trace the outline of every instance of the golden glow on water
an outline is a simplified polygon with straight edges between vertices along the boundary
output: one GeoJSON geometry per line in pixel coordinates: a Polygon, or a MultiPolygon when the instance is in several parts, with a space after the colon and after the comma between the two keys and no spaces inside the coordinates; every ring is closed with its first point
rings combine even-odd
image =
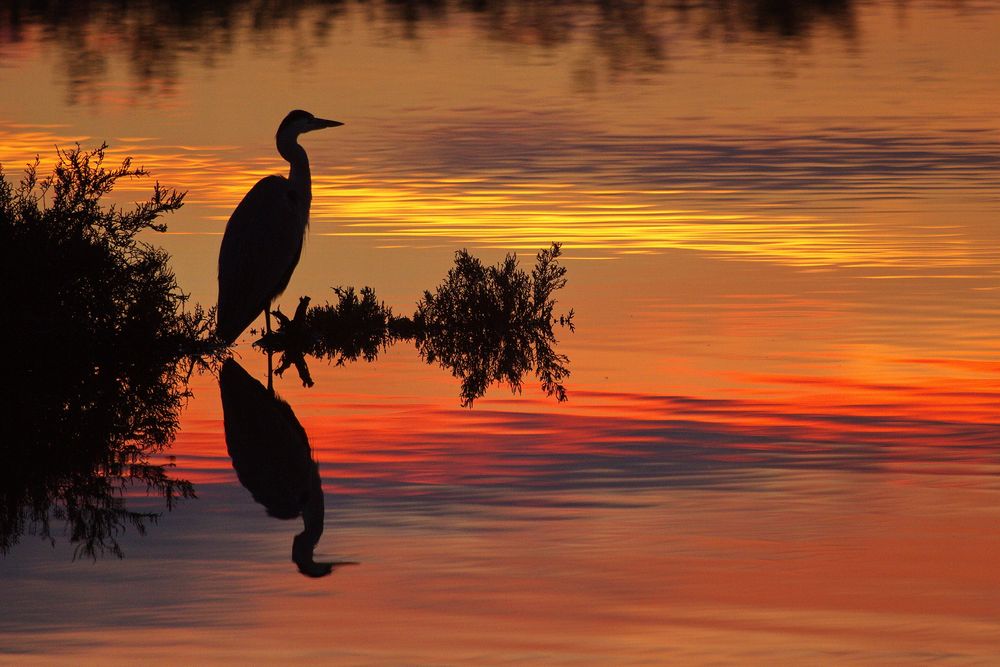
{"type": "MultiPolygon", "coordinates": [[[[313,231],[318,235],[380,239],[395,247],[418,246],[445,242],[480,247],[531,251],[559,239],[568,251],[586,251],[583,257],[607,259],[624,254],[679,249],[807,267],[892,267],[936,269],[995,264],[997,252],[973,247],[958,225],[909,224],[881,215],[800,214],[789,209],[745,204],[730,190],[599,189],[581,182],[491,182],[486,178],[396,178],[377,171],[359,172],[340,167],[334,176],[320,174],[314,178],[313,231]],[[731,207],[731,212],[686,207],[685,202],[708,200],[731,207]]],[[[188,190],[188,202],[219,213],[208,213],[203,219],[223,223],[235,204],[257,179],[284,170],[283,163],[271,157],[254,158],[262,167],[249,170],[234,146],[167,146],[152,140],[133,140],[110,149],[109,161],[131,156],[164,183],[188,190]]],[[[88,138],[54,134],[38,129],[24,131],[8,126],[0,127],[0,155],[19,156],[24,163],[42,146],[86,142],[88,138]]],[[[202,224],[181,233],[219,234],[220,226],[202,224]]],[[[143,192],[149,187],[140,182],[125,186],[123,194],[143,192]]],[[[17,157],[6,160],[8,165],[20,162],[17,157]]]]}

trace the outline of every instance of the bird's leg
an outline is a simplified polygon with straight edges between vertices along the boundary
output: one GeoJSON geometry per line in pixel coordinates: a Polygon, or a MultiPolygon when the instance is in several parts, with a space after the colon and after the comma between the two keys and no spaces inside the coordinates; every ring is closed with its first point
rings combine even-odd
{"type": "Polygon", "coordinates": [[[267,387],[268,393],[273,395],[274,392],[273,387],[273,351],[269,349],[267,351],[267,368],[268,378],[267,387]]]}

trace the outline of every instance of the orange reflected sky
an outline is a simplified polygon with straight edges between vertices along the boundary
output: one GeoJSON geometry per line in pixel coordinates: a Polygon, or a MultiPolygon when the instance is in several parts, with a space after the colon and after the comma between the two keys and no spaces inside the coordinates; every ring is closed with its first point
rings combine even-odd
{"type": "MultiPolygon", "coordinates": [[[[639,15],[514,2],[474,13],[451,4],[412,18],[379,3],[295,9],[263,21],[237,10],[227,28],[195,20],[179,25],[140,12],[94,18],[69,43],[43,21],[0,27],[0,163],[9,179],[37,154],[50,165],[54,146],[111,144],[110,159],[132,156],[163,184],[187,191],[187,203],[152,240],[170,251],[180,284],[200,303],[214,304],[217,251],[228,214],[257,178],[286,169],[272,144],[277,121],[293,106],[347,122],[343,128],[307,136],[315,193],[306,252],[280,305],[288,312],[303,293],[322,303],[332,285],[369,285],[401,315],[440,281],[462,246],[491,262],[515,250],[525,263],[550,241],[563,241],[570,280],[558,307],[577,312],[577,332],[560,331],[560,350],[572,359],[567,405],[545,398],[532,379],[518,396],[496,386],[470,410],[459,408],[457,381],[402,343],[371,364],[310,363],[316,387],[304,390],[291,372],[275,383],[306,429],[323,474],[328,519],[319,552],[362,562],[319,582],[302,580],[289,562],[290,540],[301,524],[272,521],[239,485],[226,452],[216,379],[197,375],[172,456],[200,491],[141,539],[130,538],[125,561],[84,568],[37,543],[0,563],[1,584],[24,617],[0,614],[0,646],[12,646],[19,664],[116,662],[135,657],[117,628],[128,627],[150,665],[178,660],[435,664],[757,664],[906,663],[937,659],[984,664],[1000,661],[999,523],[1000,273],[998,8],[988,3],[845,3],[846,15],[806,9],[796,25],[754,25],[742,2],[643,8],[639,15]],[[130,36],[137,25],[156,37],[156,49],[130,36]],[[150,599],[133,600],[140,582],[150,599]]],[[[264,365],[245,334],[237,350],[242,364],[263,380],[264,365]]],[[[115,194],[121,203],[142,198],[152,184],[137,180],[115,194]]]]}

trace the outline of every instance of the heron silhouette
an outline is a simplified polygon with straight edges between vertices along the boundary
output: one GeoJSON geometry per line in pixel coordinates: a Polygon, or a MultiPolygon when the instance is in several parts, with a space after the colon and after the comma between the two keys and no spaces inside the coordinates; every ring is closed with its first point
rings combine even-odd
{"type": "Polygon", "coordinates": [[[324,497],[318,464],[313,455],[308,437],[289,404],[249,375],[232,357],[224,362],[219,375],[226,445],[239,481],[264,508],[270,517],[286,520],[302,517],[304,530],[293,537],[291,559],[303,575],[314,578],[329,575],[340,566],[357,564],[352,561],[318,562],[314,560],[314,550],[324,531],[324,497]]]}
{"type": "Polygon", "coordinates": [[[219,254],[218,279],[219,284],[216,335],[225,344],[231,344],[262,311],[265,315],[266,331],[270,332],[269,306],[284,291],[299,260],[308,223],[311,200],[311,178],[308,156],[298,141],[299,134],[344,124],[337,121],[323,119],[303,110],[293,110],[283,119],[276,133],[276,144],[279,154],[291,164],[288,177],[273,175],[259,180],[237,206],[227,224],[219,254]]]}

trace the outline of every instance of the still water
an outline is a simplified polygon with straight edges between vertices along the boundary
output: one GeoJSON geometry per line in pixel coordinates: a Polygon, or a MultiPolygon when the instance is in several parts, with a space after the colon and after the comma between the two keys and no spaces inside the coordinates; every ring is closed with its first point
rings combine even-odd
{"type": "MultiPolygon", "coordinates": [[[[462,247],[490,264],[515,251],[529,269],[535,252],[561,241],[569,284],[557,294],[559,310],[574,309],[576,330],[558,329],[558,352],[569,356],[568,402],[557,402],[529,375],[520,394],[495,385],[470,408],[462,407],[458,379],[401,342],[370,363],[309,361],[314,386],[305,388],[292,370],[273,382],[280,400],[266,394],[267,367],[248,330],[239,341],[229,387],[213,373],[194,374],[170,455],[197,495],[170,510],[135,488],[129,508],[163,514],[143,535],[130,526],[115,537],[124,557],[74,558],[74,541],[55,524],[52,542],[26,532],[0,561],[0,662],[12,664],[677,664],[1000,663],[1000,189],[1000,4],[956,0],[895,2],[540,3],[513,1],[481,3],[194,3],[26,3],[0,8],[0,162],[10,180],[38,153],[44,170],[58,147],[110,145],[110,161],[131,155],[165,185],[189,193],[164,234],[146,238],[165,249],[191,301],[214,306],[217,252],[228,215],[257,178],[288,169],[274,149],[274,130],[287,111],[298,107],[347,124],[303,138],[314,172],[312,218],[305,254],[279,306],[290,314],[302,294],[321,304],[336,286],[368,286],[403,315],[442,280],[462,247]],[[280,461],[297,506],[287,511],[265,499],[269,466],[255,463],[269,438],[289,442],[280,461]],[[256,418],[234,445],[224,405],[256,418]],[[301,576],[306,558],[340,563],[327,578],[301,576]]],[[[124,182],[114,195],[124,204],[148,196],[150,180],[124,182]]]]}

